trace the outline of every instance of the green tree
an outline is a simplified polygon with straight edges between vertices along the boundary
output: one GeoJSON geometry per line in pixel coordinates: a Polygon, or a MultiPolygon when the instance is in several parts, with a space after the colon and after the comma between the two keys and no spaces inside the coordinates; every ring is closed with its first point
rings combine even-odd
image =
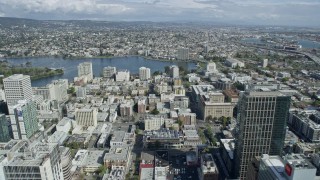
{"type": "Polygon", "coordinates": [[[170,67],[169,66],[165,66],[164,69],[166,74],[170,74],[170,67]]]}
{"type": "Polygon", "coordinates": [[[160,113],[156,108],[154,109],[150,112],[150,113],[154,115],[158,115],[160,113]]]}
{"type": "Polygon", "coordinates": [[[155,143],[155,148],[158,149],[162,146],[161,145],[160,141],[156,140],[155,143]]]}

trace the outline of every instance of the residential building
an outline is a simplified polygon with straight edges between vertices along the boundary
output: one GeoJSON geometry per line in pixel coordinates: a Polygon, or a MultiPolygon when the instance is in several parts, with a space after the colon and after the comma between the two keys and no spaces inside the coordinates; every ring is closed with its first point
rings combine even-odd
{"type": "Polygon", "coordinates": [[[125,171],[128,169],[131,158],[131,154],[129,146],[121,146],[117,147],[111,147],[109,151],[109,152],[106,153],[103,159],[104,161],[104,165],[109,168],[119,167],[123,167],[125,171]]]}
{"type": "Polygon", "coordinates": [[[154,130],[158,130],[163,127],[164,127],[165,121],[164,117],[146,117],[144,121],[145,125],[145,130],[149,131],[154,130]]]}
{"type": "Polygon", "coordinates": [[[127,70],[121,70],[117,71],[117,72],[115,76],[115,80],[118,82],[129,81],[130,79],[130,72],[127,70]]]}
{"type": "Polygon", "coordinates": [[[106,78],[112,78],[116,73],[116,67],[106,66],[108,67],[104,67],[103,70],[103,77],[106,78]]]}
{"type": "Polygon", "coordinates": [[[262,62],[262,67],[265,68],[268,66],[268,59],[263,59],[262,62]]]}
{"type": "Polygon", "coordinates": [[[147,105],[146,102],[147,104],[147,98],[139,98],[137,105],[138,107],[138,112],[139,114],[143,114],[146,113],[146,109],[147,105]]]}
{"type": "Polygon", "coordinates": [[[139,78],[142,82],[143,81],[150,79],[151,75],[150,68],[142,67],[140,67],[139,70],[139,78]]]}
{"type": "Polygon", "coordinates": [[[177,59],[180,60],[189,60],[189,49],[187,48],[179,48],[177,51],[177,59]]]}
{"type": "Polygon", "coordinates": [[[93,79],[93,74],[92,63],[90,62],[82,62],[84,63],[80,63],[78,66],[78,77],[82,77],[82,76],[87,78],[87,81],[92,81],[93,79]]]}
{"type": "Polygon", "coordinates": [[[277,155],[281,154],[284,144],[286,128],[286,121],[288,117],[291,97],[282,95],[279,91],[249,91],[241,93],[239,102],[238,103],[238,113],[237,120],[238,120],[236,136],[235,157],[235,167],[236,177],[242,179],[246,179],[248,165],[254,157],[264,154],[277,155]]]}
{"type": "Polygon", "coordinates": [[[170,68],[171,77],[174,78],[179,78],[179,67],[175,65],[172,65],[170,68]]]}
{"type": "Polygon", "coordinates": [[[133,106],[131,101],[126,101],[120,104],[120,113],[121,117],[123,117],[132,116],[133,114],[133,106]]]}
{"type": "Polygon", "coordinates": [[[22,100],[17,102],[19,103],[13,106],[9,106],[9,115],[11,123],[13,134],[13,138],[16,139],[29,139],[35,132],[39,130],[36,105],[33,101],[31,101],[22,100]]]}
{"type": "Polygon", "coordinates": [[[3,79],[3,83],[6,99],[8,105],[15,105],[20,100],[31,100],[33,93],[32,95],[31,81],[30,76],[21,74],[15,74],[3,79]]]}

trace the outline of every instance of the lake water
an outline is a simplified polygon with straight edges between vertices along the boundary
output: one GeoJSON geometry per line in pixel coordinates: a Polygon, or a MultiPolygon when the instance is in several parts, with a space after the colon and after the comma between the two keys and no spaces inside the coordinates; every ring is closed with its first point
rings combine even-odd
{"type": "Polygon", "coordinates": [[[151,72],[160,71],[164,71],[164,66],[176,65],[181,66],[185,68],[191,69],[195,69],[196,65],[195,63],[163,61],[153,60],[146,59],[142,57],[137,57],[127,57],[105,58],[96,58],[90,59],[86,58],[82,59],[67,59],[51,57],[31,58],[11,58],[6,60],[10,63],[16,65],[24,64],[31,61],[32,66],[35,67],[61,68],[64,68],[64,74],[62,75],[50,77],[32,81],[32,86],[35,87],[44,86],[49,83],[53,80],[60,79],[68,79],[69,81],[73,81],[73,78],[77,76],[78,72],[77,69],[78,64],[84,62],[92,62],[93,68],[93,72],[96,77],[101,76],[102,71],[104,67],[109,66],[113,66],[117,68],[117,70],[122,69],[129,69],[130,73],[137,74],[139,70],[139,68],[143,66],[151,69],[151,72]]]}

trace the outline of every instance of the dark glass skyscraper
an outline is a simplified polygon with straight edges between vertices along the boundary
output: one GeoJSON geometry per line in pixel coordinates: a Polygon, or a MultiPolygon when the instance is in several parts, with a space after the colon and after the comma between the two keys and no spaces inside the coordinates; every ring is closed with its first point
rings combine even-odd
{"type": "Polygon", "coordinates": [[[235,151],[235,175],[241,179],[246,179],[248,165],[255,156],[261,156],[262,154],[277,155],[281,155],[285,137],[286,121],[288,117],[288,113],[290,106],[291,97],[282,95],[280,92],[274,91],[253,91],[242,93],[238,104],[238,112],[237,119],[238,123],[237,128],[237,135],[235,151]]]}

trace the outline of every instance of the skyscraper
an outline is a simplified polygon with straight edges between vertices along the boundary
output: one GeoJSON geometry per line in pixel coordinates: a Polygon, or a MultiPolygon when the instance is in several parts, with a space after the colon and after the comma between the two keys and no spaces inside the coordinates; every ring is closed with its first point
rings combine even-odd
{"type": "Polygon", "coordinates": [[[150,77],[151,76],[150,69],[145,67],[140,67],[139,70],[139,79],[143,81],[144,80],[148,80],[150,77]]]}
{"type": "Polygon", "coordinates": [[[3,79],[5,94],[8,105],[14,105],[20,100],[31,100],[32,98],[32,92],[30,76],[21,74],[15,74],[3,79]]]}
{"type": "Polygon", "coordinates": [[[172,78],[178,78],[179,76],[179,67],[175,65],[173,65],[170,67],[172,78]]]}
{"type": "Polygon", "coordinates": [[[93,79],[93,74],[92,63],[90,62],[82,62],[84,63],[80,63],[78,66],[78,77],[84,76],[87,77],[87,80],[90,81],[93,79]]]}
{"type": "Polygon", "coordinates": [[[188,60],[189,58],[189,49],[187,48],[181,48],[177,50],[177,59],[180,60],[188,60]]]}
{"type": "Polygon", "coordinates": [[[0,142],[8,142],[10,139],[9,129],[6,116],[4,115],[6,114],[0,114],[0,142]]]}
{"type": "Polygon", "coordinates": [[[22,100],[17,102],[19,103],[13,106],[9,106],[9,114],[12,127],[13,134],[13,138],[16,139],[28,139],[39,129],[38,124],[37,115],[36,104],[32,101],[30,101],[22,100]]]}
{"type": "Polygon", "coordinates": [[[290,105],[291,96],[285,96],[276,91],[252,91],[250,92],[245,92],[241,93],[240,100],[238,104],[238,119],[235,154],[235,175],[241,179],[246,179],[248,164],[256,156],[261,156],[262,154],[277,155],[281,154],[284,142],[285,136],[286,121],[288,117],[288,113],[290,105]]]}

